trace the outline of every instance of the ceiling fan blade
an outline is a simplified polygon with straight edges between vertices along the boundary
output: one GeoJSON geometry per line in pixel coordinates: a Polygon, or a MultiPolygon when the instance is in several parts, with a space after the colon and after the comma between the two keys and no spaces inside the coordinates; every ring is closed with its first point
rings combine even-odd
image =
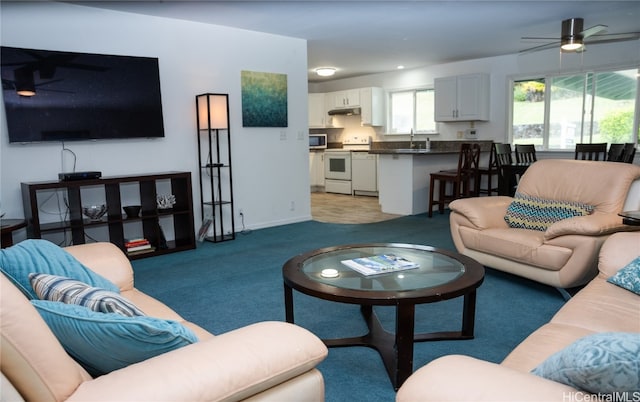
{"type": "Polygon", "coordinates": [[[584,39],[593,35],[599,34],[603,32],[606,32],[608,27],[605,25],[600,24],[586,29],[581,32],[581,33],[584,39]]]}
{"type": "Polygon", "coordinates": [[[634,40],[640,39],[640,32],[625,32],[627,33],[607,34],[595,35],[588,38],[585,43],[589,44],[600,43],[605,43],[625,41],[634,40]]]}
{"type": "Polygon", "coordinates": [[[521,41],[527,43],[537,43],[555,41],[560,41],[560,38],[556,37],[550,38],[552,37],[521,37],[521,41]]]}
{"type": "Polygon", "coordinates": [[[519,54],[524,54],[531,53],[552,48],[559,47],[560,42],[558,40],[557,42],[549,43],[533,47],[519,51],[519,54]]]}

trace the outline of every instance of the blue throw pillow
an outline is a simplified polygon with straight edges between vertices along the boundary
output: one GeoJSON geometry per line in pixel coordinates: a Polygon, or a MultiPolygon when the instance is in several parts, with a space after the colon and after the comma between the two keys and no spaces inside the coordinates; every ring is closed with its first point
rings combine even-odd
{"type": "Polygon", "coordinates": [[[562,350],[552,355],[532,371],[532,373],[545,378],[568,385],[581,390],[601,395],[626,392],[634,393],[640,391],[640,333],[599,333],[581,338],[562,350]]]}
{"type": "Polygon", "coordinates": [[[632,292],[640,295],[640,256],[632,261],[623,268],[619,270],[616,274],[606,280],[609,282],[632,292]]]}
{"type": "Polygon", "coordinates": [[[94,312],[85,307],[57,302],[38,300],[31,300],[33,304],[67,352],[93,376],[98,376],[199,341],[193,332],[176,321],[164,320],[146,316],[126,317],[118,314],[94,312]]]}
{"type": "Polygon", "coordinates": [[[42,273],[63,276],[81,281],[90,285],[119,293],[119,288],[110,281],[81,264],[77,259],[60,247],[49,241],[40,239],[27,239],[9,248],[0,250],[0,270],[30,299],[38,299],[37,295],[32,288],[28,277],[30,273],[42,273]]]}

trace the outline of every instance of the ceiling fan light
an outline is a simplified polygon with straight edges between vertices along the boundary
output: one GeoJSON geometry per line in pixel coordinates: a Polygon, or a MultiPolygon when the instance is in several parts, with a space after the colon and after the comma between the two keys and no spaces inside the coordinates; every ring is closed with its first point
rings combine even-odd
{"type": "Polygon", "coordinates": [[[562,51],[571,52],[577,51],[583,47],[583,18],[570,18],[572,19],[563,20],[561,28],[561,47],[562,51]]]}
{"type": "Polygon", "coordinates": [[[584,46],[581,38],[575,38],[571,37],[573,38],[562,39],[561,44],[561,49],[564,51],[570,52],[574,52],[579,50],[584,46]]]}
{"type": "Polygon", "coordinates": [[[32,70],[22,67],[15,70],[14,69],[15,88],[18,95],[25,97],[30,97],[36,94],[35,88],[35,84],[32,70]]]}
{"type": "Polygon", "coordinates": [[[316,74],[319,76],[325,77],[332,76],[335,74],[336,70],[335,68],[329,67],[321,67],[323,68],[319,68],[315,69],[316,74]]]}

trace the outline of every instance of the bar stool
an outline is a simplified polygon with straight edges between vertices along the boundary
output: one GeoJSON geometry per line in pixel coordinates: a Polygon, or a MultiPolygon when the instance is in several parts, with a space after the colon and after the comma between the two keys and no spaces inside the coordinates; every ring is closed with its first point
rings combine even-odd
{"type": "Polygon", "coordinates": [[[508,166],[513,164],[512,152],[510,144],[494,143],[493,146],[499,173],[499,188],[498,195],[510,195],[512,185],[514,185],[514,181],[510,175],[508,175],[503,166],[508,166]]]}
{"type": "Polygon", "coordinates": [[[429,199],[428,216],[432,218],[432,212],[434,203],[438,203],[439,213],[443,215],[445,204],[456,199],[468,197],[477,193],[476,187],[478,186],[478,167],[480,152],[480,146],[476,144],[463,143],[460,150],[457,169],[448,171],[444,170],[430,174],[430,190],[429,199]],[[438,182],[438,199],[434,201],[434,191],[436,182],[438,182]],[[447,183],[451,183],[452,191],[449,193],[446,192],[447,183]],[[473,182],[474,189],[471,188],[473,182]]]}
{"type": "Polygon", "coordinates": [[[484,168],[480,167],[478,169],[478,186],[476,186],[477,191],[478,190],[476,195],[478,196],[482,193],[491,196],[494,191],[497,195],[499,192],[499,187],[498,183],[499,179],[499,171],[494,144],[493,142],[491,146],[488,166],[484,168]],[[482,179],[483,175],[487,177],[487,187],[482,189],[482,179]],[[496,183],[494,187],[493,183],[493,179],[496,175],[496,183]]]}

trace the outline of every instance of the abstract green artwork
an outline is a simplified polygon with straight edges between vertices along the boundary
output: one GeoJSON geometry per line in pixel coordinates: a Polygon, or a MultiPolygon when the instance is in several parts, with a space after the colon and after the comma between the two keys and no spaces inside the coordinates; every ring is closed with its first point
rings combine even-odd
{"type": "Polygon", "coordinates": [[[288,127],[287,85],[287,75],[283,74],[245,71],[241,71],[242,115],[243,127],[288,127]]]}

